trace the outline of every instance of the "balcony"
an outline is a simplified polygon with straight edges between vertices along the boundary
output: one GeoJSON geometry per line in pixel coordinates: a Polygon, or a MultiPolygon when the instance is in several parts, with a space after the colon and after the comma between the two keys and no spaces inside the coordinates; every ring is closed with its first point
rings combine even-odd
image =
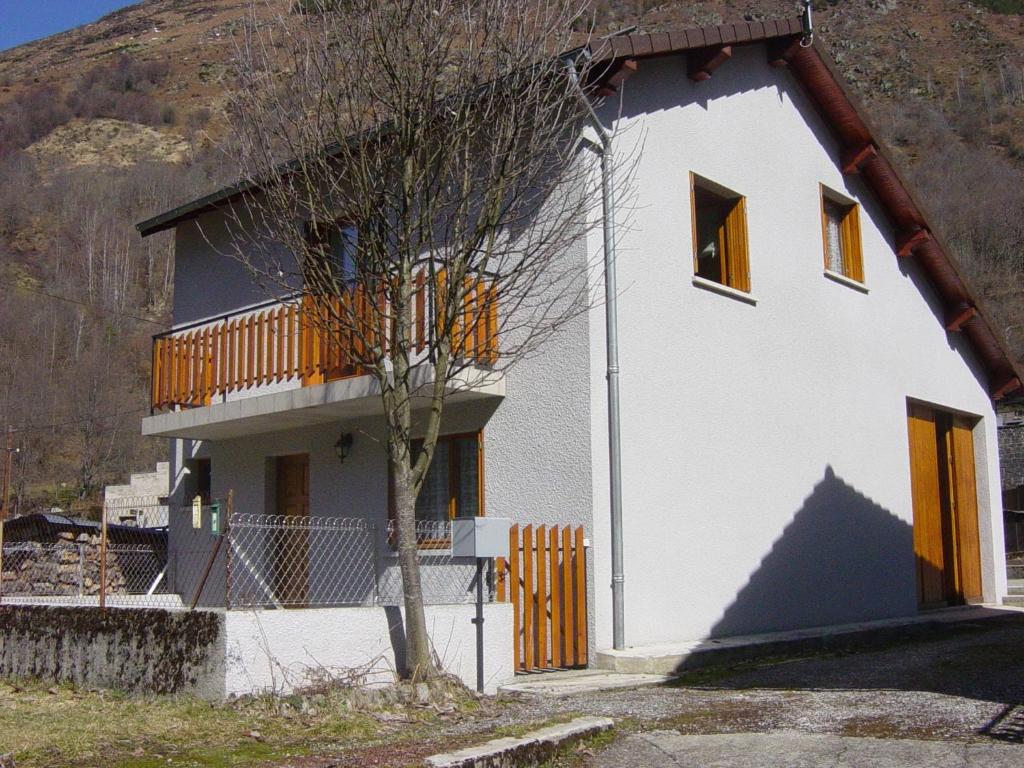
{"type": "MultiPolygon", "coordinates": [[[[343,296],[326,299],[299,294],[154,336],[152,354],[151,416],[143,420],[143,434],[198,439],[215,439],[302,426],[380,411],[379,385],[360,365],[366,345],[388,349],[393,327],[383,333],[373,330],[387,314],[383,296],[371,298],[359,289],[343,296]],[[358,333],[342,332],[335,318],[353,316],[358,333]]],[[[465,305],[455,329],[456,356],[468,363],[451,388],[456,399],[504,395],[502,380],[491,368],[497,357],[497,305],[483,280],[467,285],[465,305]]],[[[418,388],[431,382],[432,370],[426,365],[433,310],[423,272],[418,276],[410,320],[414,356],[413,385],[418,388]]]]}

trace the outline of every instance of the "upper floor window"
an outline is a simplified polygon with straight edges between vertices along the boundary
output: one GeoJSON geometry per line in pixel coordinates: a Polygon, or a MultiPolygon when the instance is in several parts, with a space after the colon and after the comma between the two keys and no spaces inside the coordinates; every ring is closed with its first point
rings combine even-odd
{"type": "Polygon", "coordinates": [[[859,206],[826,187],[821,186],[821,208],[824,251],[824,264],[826,271],[860,282],[864,282],[863,263],[859,217],[859,206]]]}
{"type": "Polygon", "coordinates": [[[741,195],[695,174],[691,173],[691,191],[694,255],[694,272],[696,276],[744,292],[750,292],[750,283],[745,198],[741,195]]]}
{"type": "Polygon", "coordinates": [[[355,265],[354,261],[357,244],[357,231],[355,227],[341,222],[324,222],[308,221],[306,227],[306,238],[312,251],[319,252],[324,257],[306,266],[306,284],[315,283],[317,288],[330,285],[337,289],[355,280],[355,265]]]}

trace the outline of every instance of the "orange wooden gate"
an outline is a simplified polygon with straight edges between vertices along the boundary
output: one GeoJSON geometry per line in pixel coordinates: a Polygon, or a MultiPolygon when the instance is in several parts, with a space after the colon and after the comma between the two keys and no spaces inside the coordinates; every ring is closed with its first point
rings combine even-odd
{"type": "Polygon", "coordinates": [[[516,672],[587,666],[587,632],[586,559],[583,527],[514,525],[510,528],[510,556],[507,562],[502,558],[496,560],[497,600],[513,604],[514,666],[516,672]]]}

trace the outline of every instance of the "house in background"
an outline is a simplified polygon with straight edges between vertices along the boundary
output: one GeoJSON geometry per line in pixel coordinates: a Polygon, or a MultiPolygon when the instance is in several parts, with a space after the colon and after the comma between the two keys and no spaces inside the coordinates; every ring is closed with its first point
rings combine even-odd
{"type": "Polygon", "coordinates": [[[127,484],[109,485],[104,488],[104,505],[108,512],[108,521],[131,524],[147,528],[168,526],[168,511],[167,504],[170,488],[169,462],[158,462],[153,472],[132,473],[127,484]],[[117,518],[112,521],[111,513],[117,518]]]}
{"type": "MultiPolygon", "coordinates": [[[[1019,401],[1004,404],[1000,407],[997,414],[1002,485],[1002,496],[1005,519],[1005,529],[1006,552],[1015,554],[1018,561],[1024,551],[1024,402],[1019,401]]],[[[1024,566],[1017,562],[1014,568],[1018,578],[1024,575],[1024,566]]]]}
{"type": "MultiPolygon", "coordinates": [[[[803,46],[799,19],[613,38],[595,52],[606,61],[599,115],[615,131],[615,156],[636,158],[631,225],[618,242],[626,646],[635,646],[907,616],[932,607],[999,600],[1006,595],[995,400],[1019,389],[1021,376],[975,295],[864,116],[817,45],[803,46]]],[[[212,553],[214,577],[178,570],[182,594],[200,591],[207,606],[260,606],[260,611],[228,611],[229,690],[266,685],[259,662],[351,664],[391,650],[398,614],[394,552],[386,535],[389,491],[379,398],[370,378],[332,362],[328,344],[302,325],[302,294],[267,298],[227,252],[227,208],[241,193],[232,187],[141,223],[142,235],[174,230],[176,255],[173,329],[154,340],[153,415],[142,421],[144,434],[170,438],[170,551],[212,553]],[[216,550],[223,509],[187,506],[195,496],[224,501],[229,493],[240,546],[216,550]]],[[[490,514],[517,522],[537,575],[513,561],[500,570],[501,581],[487,615],[489,688],[521,669],[566,664],[565,611],[574,607],[575,652],[614,666],[612,623],[604,313],[601,306],[581,316],[534,358],[505,372],[489,370],[489,337],[464,351],[480,373],[448,401],[440,448],[418,505],[432,640],[446,662],[470,653],[472,572],[444,555],[450,518],[490,514]],[[589,548],[543,569],[548,553],[564,556],[563,538],[535,525],[583,528],[589,548]]],[[[592,233],[565,254],[566,265],[582,267],[601,256],[600,236],[592,233]]],[[[588,291],[603,291],[600,273],[588,291]]]]}

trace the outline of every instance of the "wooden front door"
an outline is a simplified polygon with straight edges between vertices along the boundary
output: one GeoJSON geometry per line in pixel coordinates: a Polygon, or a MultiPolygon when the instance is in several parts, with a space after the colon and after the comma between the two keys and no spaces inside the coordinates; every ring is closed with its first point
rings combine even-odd
{"type": "Polygon", "coordinates": [[[908,405],[908,421],[914,520],[913,533],[919,603],[923,608],[980,601],[982,597],[976,478],[971,422],[967,418],[914,403],[908,405]]]}
{"type": "Polygon", "coordinates": [[[285,607],[302,607],[308,603],[309,580],[309,531],[305,524],[309,514],[309,466],[308,453],[276,457],[276,513],[290,518],[276,529],[272,552],[273,572],[273,589],[278,603],[285,607]]]}

